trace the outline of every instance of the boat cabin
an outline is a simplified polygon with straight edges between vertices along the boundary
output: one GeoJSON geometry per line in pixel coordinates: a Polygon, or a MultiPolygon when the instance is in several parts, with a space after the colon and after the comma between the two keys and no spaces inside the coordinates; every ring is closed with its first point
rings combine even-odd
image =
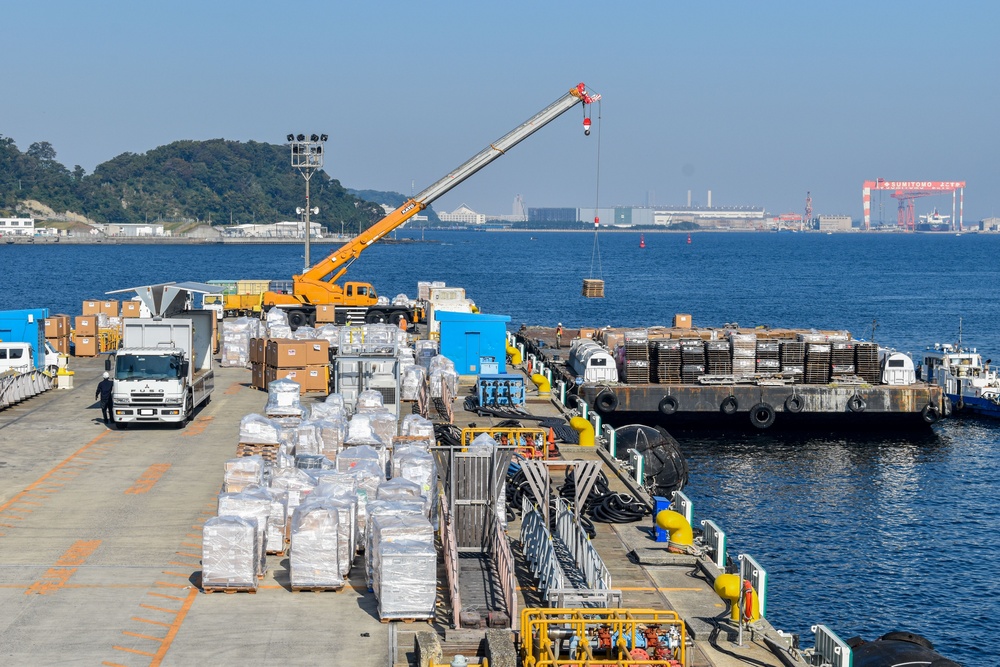
{"type": "Polygon", "coordinates": [[[884,384],[891,385],[910,385],[916,383],[916,374],[914,362],[910,356],[905,354],[888,350],[879,350],[882,357],[882,380],[884,384]]]}

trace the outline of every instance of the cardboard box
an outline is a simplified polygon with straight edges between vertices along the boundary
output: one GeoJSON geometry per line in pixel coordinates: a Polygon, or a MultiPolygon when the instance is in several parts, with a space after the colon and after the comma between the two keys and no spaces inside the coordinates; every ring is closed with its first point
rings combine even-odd
{"type": "Polygon", "coordinates": [[[141,316],[141,302],[130,300],[121,302],[121,317],[126,318],[132,317],[132,318],[141,316]]]}
{"type": "Polygon", "coordinates": [[[98,340],[96,336],[77,336],[75,339],[75,349],[74,356],[81,357],[90,357],[97,356],[98,352],[98,340]]]}
{"type": "Polygon", "coordinates": [[[119,317],[119,302],[116,300],[105,300],[100,303],[100,312],[107,314],[110,317],[119,317]]]}
{"type": "Polygon", "coordinates": [[[252,366],[260,363],[261,361],[259,354],[258,343],[259,338],[251,337],[249,341],[249,360],[252,366]]]}
{"type": "Polygon", "coordinates": [[[336,306],[329,304],[316,305],[316,316],[315,321],[317,324],[326,323],[336,323],[336,306]]]}
{"type": "Polygon", "coordinates": [[[69,316],[56,314],[44,319],[45,338],[56,338],[69,335],[70,330],[69,323],[69,316]]]}
{"type": "Polygon", "coordinates": [[[261,363],[254,363],[251,367],[251,386],[258,389],[266,390],[267,387],[265,379],[265,366],[261,363]]]}
{"type": "Polygon", "coordinates": [[[579,331],[579,338],[592,339],[596,336],[596,329],[592,328],[581,328],[579,331]]]}
{"type": "Polygon", "coordinates": [[[691,314],[675,314],[673,320],[673,326],[676,328],[691,328],[692,325],[691,320],[691,314]]]}
{"type": "Polygon", "coordinates": [[[81,311],[83,315],[95,315],[101,312],[101,302],[97,300],[89,300],[83,302],[81,311]]]}
{"type": "Polygon", "coordinates": [[[62,354],[69,354],[70,344],[69,334],[58,337],[46,337],[46,339],[51,346],[58,352],[62,354]]]}
{"type": "Polygon", "coordinates": [[[330,364],[329,351],[329,340],[321,339],[301,341],[306,344],[306,366],[325,365],[330,364]]]}
{"type": "Polygon", "coordinates": [[[265,348],[265,361],[268,366],[276,368],[303,368],[308,365],[307,361],[308,351],[308,341],[303,341],[292,339],[269,339],[265,348]]]}
{"type": "Polygon", "coordinates": [[[96,337],[98,332],[98,322],[95,316],[84,315],[75,317],[73,329],[77,338],[82,337],[96,337]]]}
{"type": "Polygon", "coordinates": [[[286,379],[299,383],[302,392],[327,392],[329,384],[328,366],[315,366],[304,368],[277,368],[268,365],[265,370],[265,384],[281,379],[286,379]]]}

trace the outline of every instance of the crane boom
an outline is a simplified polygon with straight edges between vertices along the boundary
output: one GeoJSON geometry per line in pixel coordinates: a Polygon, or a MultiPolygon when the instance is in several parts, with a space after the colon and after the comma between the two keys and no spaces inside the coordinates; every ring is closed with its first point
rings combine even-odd
{"type": "Polygon", "coordinates": [[[315,297],[321,297],[323,291],[330,291],[336,282],[365,249],[401,225],[462,182],[476,173],[523,140],[579,103],[589,104],[600,99],[599,95],[588,92],[584,84],[580,83],[554,102],[472,157],[446,176],[428,187],[342,246],[330,255],[301,274],[293,277],[294,296],[304,297],[306,303],[325,303],[315,297]]]}
{"type": "MultiPolygon", "coordinates": [[[[293,276],[291,293],[268,291],[261,296],[261,305],[265,311],[273,307],[286,309],[292,328],[317,322],[317,306],[333,305],[339,308],[369,308],[365,321],[381,321],[403,315],[409,322],[414,314],[386,313],[371,308],[377,303],[374,289],[367,283],[348,281],[343,288],[337,282],[364,250],[420,212],[442,196],[526,138],[578,104],[588,105],[600,99],[600,95],[589,92],[584,84],[580,83],[507,134],[495,141],[451,172],[402,204],[379,221],[347,242],[327,257],[298,275],[293,276]]],[[[585,133],[589,135],[590,117],[585,113],[585,133]]]]}

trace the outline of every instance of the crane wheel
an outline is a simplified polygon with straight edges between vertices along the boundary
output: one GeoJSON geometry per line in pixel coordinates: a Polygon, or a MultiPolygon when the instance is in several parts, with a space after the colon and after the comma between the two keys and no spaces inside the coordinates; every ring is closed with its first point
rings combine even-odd
{"type": "Polygon", "coordinates": [[[385,313],[381,311],[372,311],[367,314],[365,318],[365,322],[369,324],[383,324],[387,322],[387,317],[385,313]]]}
{"type": "Polygon", "coordinates": [[[303,326],[307,326],[309,322],[308,314],[304,311],[300,310],[288,310],[287,314],[289,325],[293,331],[303,326]]]}

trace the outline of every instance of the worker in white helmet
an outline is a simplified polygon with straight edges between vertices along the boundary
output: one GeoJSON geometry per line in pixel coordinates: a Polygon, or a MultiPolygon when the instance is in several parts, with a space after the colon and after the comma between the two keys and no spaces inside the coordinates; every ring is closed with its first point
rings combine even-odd
{"type": "Polygon", "coordinates": [[[109,424],[111,417],[111,402],[113,386],[113,382],[110,378],[110,374],[106,371],[103,375],[103,378],[97,387],[95,394],[95,399],[99,399],[102,413],[103,421],[105,425],[109,424]]]}

